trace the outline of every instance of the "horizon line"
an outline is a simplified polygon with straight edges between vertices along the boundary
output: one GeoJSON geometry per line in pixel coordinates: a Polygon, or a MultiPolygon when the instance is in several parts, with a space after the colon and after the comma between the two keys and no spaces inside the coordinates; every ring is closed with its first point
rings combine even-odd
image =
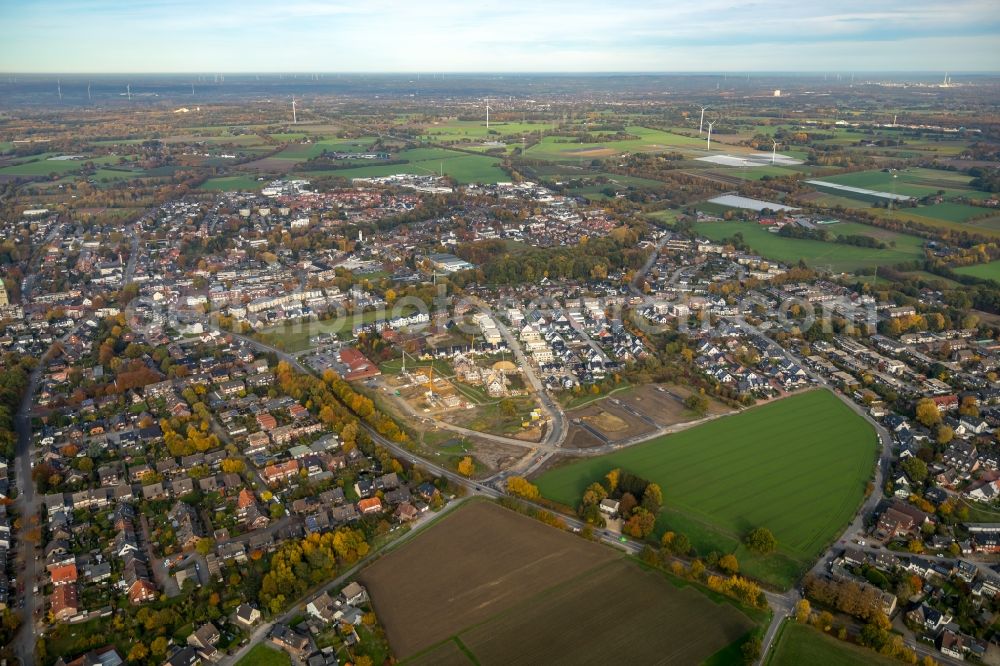
{"type": "Polygon", "coordinates": [[[1000,70],[992,70],[864,69],[842,70],[820,69],[786,70],[760,69],[747,70],[727,69],[695,70],[477,70],[182,70],[141,70],[129,71],[89,70],[72,71],[66,70],[14,70],[0,66],[0,73],[34,75],[42,74],[75,76],[80,75],[134,75],[138,74],[163,75],[294,75],[302,74],[357,75],[501,75],[712,75],[720,76],[729,75],[766,74],[807,75],[896,74],[918,74],[999,75],[1000,70]]]}

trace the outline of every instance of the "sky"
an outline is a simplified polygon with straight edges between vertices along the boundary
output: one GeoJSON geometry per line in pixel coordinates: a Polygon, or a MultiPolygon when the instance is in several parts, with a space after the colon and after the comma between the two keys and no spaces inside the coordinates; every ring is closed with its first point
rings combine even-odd
{"type": "Polygon", "coordinates": [[[0,0],[0,22],[5,37],[0,42],[0,71],[7,72],[488,72],[879,71],[1000,71],[1000,0],[700,0],[696,1],[557,0],[0,0]]]}

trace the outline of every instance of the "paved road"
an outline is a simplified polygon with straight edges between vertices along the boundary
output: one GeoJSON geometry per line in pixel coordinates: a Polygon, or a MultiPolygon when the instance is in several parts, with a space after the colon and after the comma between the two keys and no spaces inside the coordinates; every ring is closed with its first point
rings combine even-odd
{"type": "Polygon", "coordinates": [[[33,521],[40,515],[42,497],[36,493],[31,474],[33,432],[32,427],[32,413],[36,392],[46,365],[46,361],[57,346],[63,343],[79,329],[79,323],[50,345],[31,374],[14,422],[18,438],[15,451],[15,467],[18,495],[13,505],[22,522],[22,528],[17,535],[18,549],[18,565],[17,578],[23,589],[24,606],[21,612],[22,626],[14,640],[14,651],[22,665],[32,664],[35,643],[42,627],[41,622],[35,623],[35,614],[44,610],[44,600],[32,591],[36,581],[42,588],[42,581],[38,580],[39,574],[44,571],[43,554],[39,544],[24,539],[24,532],[32,527],[33,521]]]}
{"type": "Polygon", "coordinates": [[[41,610],[44,604],[33,591],[39,571],[44,569],[41,565],[41,552],[39,545],[24,538],[26,529],[30,529],[33,518],[39,516],[41,505],[41,496],[37,494],[31,476],[31,457],[32,436],[31,413],[34,403],[34,396],[45,365],[41,361],[30,376],[15,422],[18,437],[15,456],[18,496],[13,506],[21,518],[22,528],[17,535],[19,548],[17,577],[23,588],[22,598],[24,603],[21,613],[22,626],[14,640],[14,652],[22,665],[32,664],[35,643],[39,628],[35,621],[36,608],[41,610]]]}

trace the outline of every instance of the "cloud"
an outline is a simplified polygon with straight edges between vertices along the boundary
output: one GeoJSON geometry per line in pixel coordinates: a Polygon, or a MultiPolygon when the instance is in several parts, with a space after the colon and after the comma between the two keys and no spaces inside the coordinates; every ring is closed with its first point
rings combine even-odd
{"type": "Polygon", "coordinates": [[[205,0],[35,0],[2,9],[8,39],[0,47],[0,70],[151,71],[478,71],[531,70],[535,71],[720,69],[741,70],[751,66],[775,70],[827,68],[839,61],[867,69],[999,69],[1000,59],[995,36],[1000,30],[1000,5],[993,0],[957,0],[944,4],[937,0],[845,0],[744,2],[723,0],[609,3],[605,0],[409,1],[205,0]],[[981,43],[991,37],[995,48],[983,49],[981,43]],[[882,48],[879,43],[894,44],[895,50],[882,48]]]}

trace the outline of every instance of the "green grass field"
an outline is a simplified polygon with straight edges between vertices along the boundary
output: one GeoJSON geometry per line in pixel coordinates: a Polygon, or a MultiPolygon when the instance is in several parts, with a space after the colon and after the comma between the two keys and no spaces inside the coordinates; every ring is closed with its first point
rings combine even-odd
{"type": "Polygon", "coordinates": [[[782,629],[766,663],[769,666],[800,666],[804,664],[813,664],[825,666],[887,666],[901,663],[882,656],[877,653],[827,635],[812,627],[787,621],[782,629]]]}
{"type": "Polygon", "coordinates": [[[806,569],[853,516],[862,499],[874,462],[875,434],[870,425],[827,390],[810,391],[600,457],[573,462],[544,473],[536,482],[545,497],[569,506],[577,506],[585,487],[617,467],[658,483],[664,491],[664,508],[657,520],[657,535],[668,530],[686,533],[699,553],[735,551],[747,573],[778,587],[788,587],[806,569]],[[745,533],[756,526],[768,527],[776,536],[780,550],[774,555],[754,558],[738,544],[745,533]]]}
{"type": "Polygon", "coordinates": [[[287,652],[271,647],[264,643],[260,643],[254,647],[241,659],[237,662],[237,666],[291,666],[291,660],[287,652]]]}
{"type": "Polygon", "coordinates": [[[1000,261],[994,261],[989,263],[958,267],[952,270],[958,274],[973,276],[977,278],[995,280],[1000,282],[1000,261]]]}
{"type": "Polygon", "coordinates": [[[252,176],[225,176],[227,177],[210,178],[203,183],[198,189],[212,191],[248,191],[260,189],[264,184],[252,176]]]}
{"type": "MultiPolygon", "coordinates": [[[[910,168],[896,171],[894,179],[892,173],[875,170],[856,172],[824,177],[822,180],[839,184],[915,197],[921,197],[935,194],[942,189],[947,197],[974,194],[978,196],[988,196],[988,194],[979,192],[968,186],[971,178],[964,174],[948,171],[923,168],[910,168]]],[[[840,191],[841,196],[847,194],[840,191]]]]}
{"type": "Polygon", "coordinates": [[[39,159],[29,159],[0,169],[0,175],[32,177],[42,177],[54,173],[60,175],[78,171],[86,160],[51,160],[43,157],[39,159]]]}
{"type": "Polygon", "coordinates": [[[896,245],[885,249],[866,248],[828,241],[789,238],[767,231],[766,227],[754,223],[734,222],[700,222],[695,225],[698,234],[717,241],[732,237],[738,232],[742,234],[747,244],[763,257],[790,265],[796,264],[801,258],[811,267],[830,267],[834,271],[854,271],[879,265],[885,266],[923,258],[922,240],[914,236],[887,231],[865,225],[850,223],[839,223],[824,227],[833,235],[866,235],[896,245]]]}
{"type": "Polygon", "coordinates": [[[476,182],[489,183],[508,181],[511,177],[499,167],[499,161],[495,158],[433,148],[422,148],[399,152],[394,158],[411,160],[405,164],[375,164],[351,168],[301,172],[303,177],[326,175],[348,178],[377,177],[399,174],[431,175],[442,173],[452,177],[461,184],[476,182]]]}
{"type": "Polygon", "coordinates": [[[454,120],[426,126],[421,138],[426,141],[435,142],[470,141],[481,141],[489,139],[498,139],[502,137],[513,137],[519,140],[521,136],[535,132],[540,132],[554,128],[554,124],[542,122],[492,122],[488,130],[485,125],[485,110],[484,120],[468,121],[454,120]]]}

